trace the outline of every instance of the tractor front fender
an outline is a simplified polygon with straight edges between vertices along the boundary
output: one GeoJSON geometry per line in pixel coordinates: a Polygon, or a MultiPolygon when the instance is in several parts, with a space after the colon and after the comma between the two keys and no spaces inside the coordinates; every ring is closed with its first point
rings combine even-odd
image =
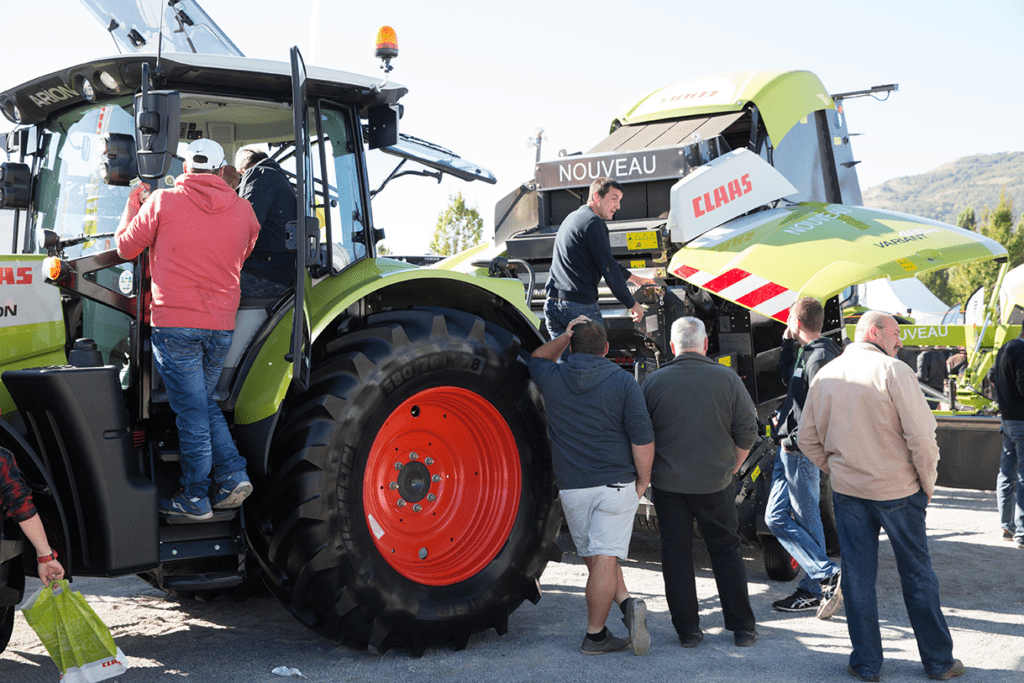
{"type": "MultiPolygon", "coordinates": [[[[311,344],[334,337],[344,320],[390,309],[404,309],[416,306],[442,306],[470,312],[498,323],[518,336],[524,348],[531,350],[544,343],[539,331],[539,319],[526,307],[523,286],[518,280],[477,277],[456,272],[419,268],[388,259],[366,259],[355,264],[338,276],[324,279],[314,285],[308,299],[311,344]]],[[[235,405],[236,437],[248,443],[268,444],[278,412],[285,399],[292,376],[292,364],[283,359],[289,350],[292,316],[290,312],[283,316],[261,347],[246,376],[235,405]]],[[[258,462],[265,462],[265,452],[258,462]]]]}

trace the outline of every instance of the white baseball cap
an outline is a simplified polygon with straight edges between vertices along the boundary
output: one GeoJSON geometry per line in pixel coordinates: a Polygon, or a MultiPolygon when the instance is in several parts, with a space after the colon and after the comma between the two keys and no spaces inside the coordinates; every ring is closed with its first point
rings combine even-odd
{"type": "Polygon", "coordinates": [[[223,148],[216,142],[210,139],[200,138],[189,144],[185,153],[185,161],[192,170],[216,170],[225,165],[225,154],[223,148]]]}

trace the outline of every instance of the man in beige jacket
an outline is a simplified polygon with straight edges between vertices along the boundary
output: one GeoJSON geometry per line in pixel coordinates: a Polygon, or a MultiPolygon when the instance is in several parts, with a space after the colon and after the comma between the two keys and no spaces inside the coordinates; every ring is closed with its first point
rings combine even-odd
{"type": "Polygon", "coordinates": [[[895,358],[901,345],[899,327],[891,316],[873,311],[864,314],[857,325],[854,344],[818,372],[810,386],[799,428],[802,452],[831,478],[842,560],[841,589],[845,597],[847,625],[853,647],[847,671],[858,680],[879,681],[883,657],[877,605],[876,585],[880,528],[885,530],[895,553],[906,606],[926,673],[930,679],[945,680],[966,673],[962,663],[952,657],[952,638],[940,608],[938,579],[932,569],[927,544],[925,509],[934,491],[939,454],[935,436],[936,423],[919,388],[914,369],[895,358]]]}

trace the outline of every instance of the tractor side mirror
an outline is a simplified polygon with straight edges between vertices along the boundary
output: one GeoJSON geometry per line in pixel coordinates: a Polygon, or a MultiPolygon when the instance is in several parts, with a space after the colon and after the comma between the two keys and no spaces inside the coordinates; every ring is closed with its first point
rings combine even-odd
{"type": "Polygon", "coordinates": [[[10,162],[5,162],[0,165],[0,208],[13,209],[29,208],[31,201],[31,168],[26,164],[10,162]]]}
{"type": "Polygon", "coordinates": [[[103,135],[102,150],[103,161],[100,168],[100,174],[105,185],[128,186],[131,180],[139,175],[136,153],[135,139],[132,135],[107,132],[103,135]]]}
{"type": "Polygon", "coordinates": [[[170,168],[172,160],[176,153],[180,134],[180,94],[176,91],[149,91],[145,88],[135,98],[135,143],[138,174],[143,180],[153,181],[165,175],[170,168]]]}
{"type": "Polygon", "coordinates": [[[398,107],[383,104],[370,107],[367,114],[368,124],[368,149],[375,149],[392,146],[398,143],[399,137],[398,127],[400,115],[398,107]]]}

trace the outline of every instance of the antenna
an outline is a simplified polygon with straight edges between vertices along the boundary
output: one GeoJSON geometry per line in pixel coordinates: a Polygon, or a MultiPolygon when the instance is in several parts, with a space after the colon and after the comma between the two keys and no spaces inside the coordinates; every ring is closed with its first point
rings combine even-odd
{"type": "MultiPolygon", "coordinates": [[[[160,18],[158,33],[158,48],[155,67],[155,73],[161,73],[162,36],[164,13],[162,8],[159,9],[160,18]]],[[[157,0],[158,8],[160,7],[162,0],[157,0]]],[[[171,5],[172,1],[167,4],[171,5]]]]}

